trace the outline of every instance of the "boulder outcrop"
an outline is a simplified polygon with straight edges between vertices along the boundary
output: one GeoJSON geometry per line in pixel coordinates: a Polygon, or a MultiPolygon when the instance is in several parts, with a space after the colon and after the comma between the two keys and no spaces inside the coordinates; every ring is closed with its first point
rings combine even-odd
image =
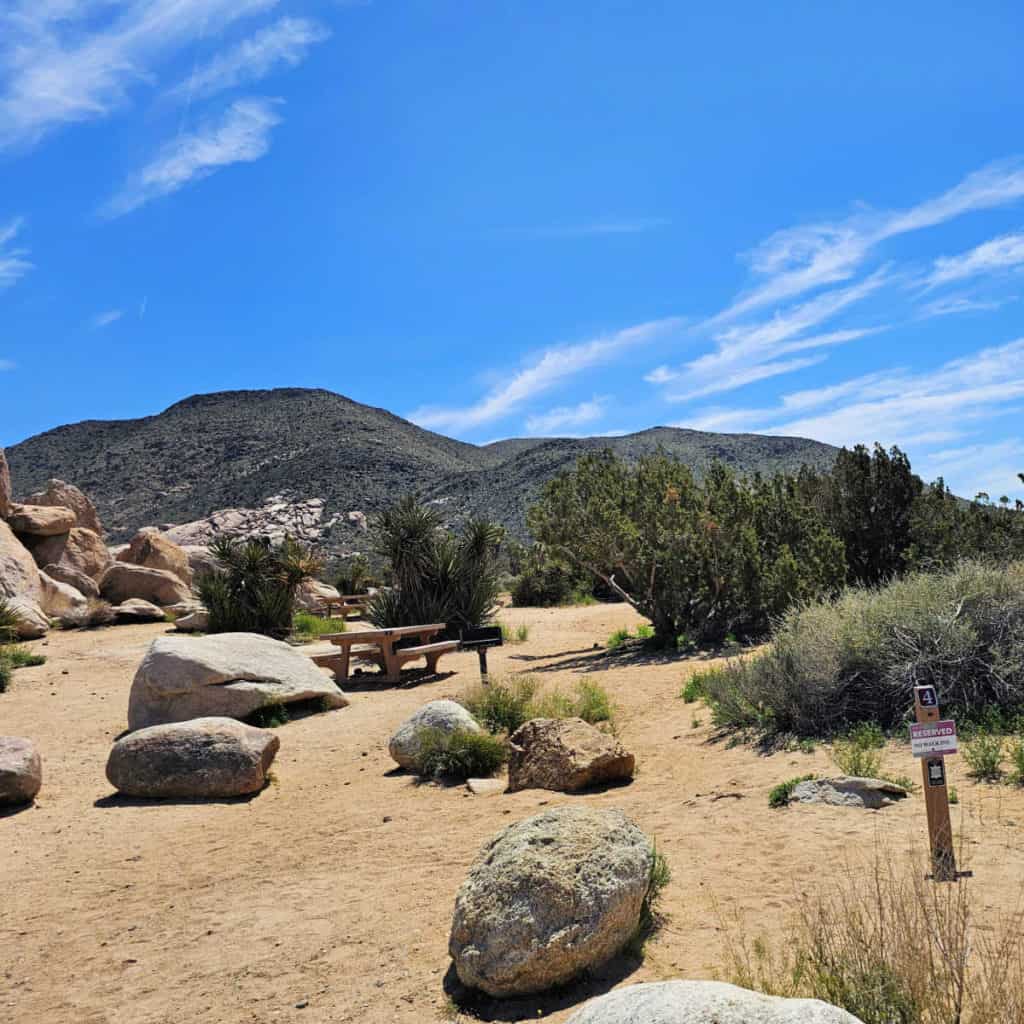
{"type": "Polygon", "coordinates": [[[99,598],[100,592],[97,583],[90,577],[79,571],[68,566],[55,563],[49,563],[41,569],[50,578],[66,584],[76,589],[87,598],[99,598]]]}
{"type": "Polygon", "coordinates": [[[37,565],[42,567],[52,563],[83,573],[98,583],[106,570],[112,563],[111,556],[99,535],[92,531],[81,527],[72,527],[68,533],[55,536],[30,539],[28,546],[37,565]]]}
{"type": "Polygon", "coordinates": [[[337,589],[321,581],[311,579],[303,582],[296,591],[295,604],[297,609],[315,614],[321,613],[323,598],[337,598],[341,596],[337,589]]]}
{"type": "Polygon", "coordinates": [[[24,504],[12,504],[7,520],[12,530],[18,535],[27,535],[33,537],[49,537],[67,533],[75,524],[75,514],[69,508],[41,506],[24,504]]]}
{"type": "Polygon", "coordinates": [[[193,579],[193,574],[188,556],[183,549],[165,537],[156,529],[148,528],[139,531],[132,539],[127,548],[117,555],[117,560],[149,568],[170,572],[181,580],[186,586],[191,587],[193,579]]]}
{"type": "Polygon", "coordinates": [[[71,510],[75,518],[73,525],[92,531],[102,538],[104,533],[96,508],[90,499],[77,487],[64,481],[55,478],[48,480],[44,489],[26,497],[26,504],[45,506],[59,507],[71,510]]]}
{"type": "Polygon", "coordinates": [[[580,718],[563,719],[534,719],[523,724],[510,738],[509,781],[508,790],[512,792],[531,788],[567,792],[574,792],[599,784],[632,780],[635,768],[635,758],[614,737],[601,731],[580,718]]]}
{"type": "Polygon", "coordinates": [[[0,447],[0,520],[4,520],[9,516],[12,497],[11,479],[8,465],[5,454],[4,449],[0,447]]]}
{"type": "Polygon", "coordinates": [[[166,615],[164,609],[147,601],[135,598],[127,600],[113,608],[116,621],[125,623],[144,622],[154,622],[165,621],[166,615]]]}
{"type": "Polygon", "coordinates": [[[244,633],[226,633],[203,637],[164,635],[153,641],[134,678],[129,698],[128,723],[131,729],[213,715],[243,718],[266,705],[321,699],[326,709],[348,706],[347,697],[310,659],[287,644],[260,635],[244,633]]]}
{"type": "Polygon", "coordinates": [[[140,599],[161,606],[167,606],[190,600],[192,591],[177,575],[164,570],[145,567],[124,562],[113,562],[99,581],[101,596],[115,605],[133,599],[140,599]]]}
{"type": "Polygon", "coordinates": [[[188,721],[143,728],[120,739],[113,745],[106,767],[107,778],[119,792],[131,796],[153,798],[227,798],[258,792],[266,783],[268,770],[280,746],[280,739],[271,731],[250,726],[227,717],[204,717],[188,721]]]}
{"type": "Polygon", "coordinates": [[[449,947],[461,983],[498,997],[538,992],[561,984],[615,956],[637,930],[653,864],[651,841],[620,811],[569,805],[554,808],[506,828],[483,847],[457,895],[449,947]]]}
{"type": "Polygon", "coordinates": [[[40,607],[47,616],[53,619],[61,619],[67,616],[74,616],[82,612],[88,604],[87,597],[74,587],[52,578],[41,570],[39,576],[41,584],[41,590],[40,607]]]}

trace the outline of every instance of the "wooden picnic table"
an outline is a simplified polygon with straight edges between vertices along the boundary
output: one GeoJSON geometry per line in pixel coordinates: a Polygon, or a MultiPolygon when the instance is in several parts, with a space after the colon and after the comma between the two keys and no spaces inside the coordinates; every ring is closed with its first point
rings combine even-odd
{"type": "Polygon", "coordinates": [[[324,617],[330,618],[332,614],[332,609],[336,606],[340,609],[341,615],[344,619],[352,612],[358,611],[360,613],[364,612],[370,598],[368,594],[361,595],[341,595],[337,597],[325,597],[320,599],[324,612],[324,617]]]}
{"type": "Polygon", "coordinates": [[[458,649],[458,641],[431,642],[432,638],[447,628],[445,623],[355,631],[322,635],[322,640],[329,641],[340,649],[338,654],[317,656],[314,660],[320,665],[333,669],[338,686],[343,686],[348,679],[350,659],[354,656],[368,659],[376,663],[382,670],[381,682],[396,683],[400,681],[402,663],[422,656],[426,658],[428,671],[436,672],[438,659],[444,654],[458,649]],[[409,638],[416,638],[421,642],[414,646],[399,648],[395,646],[400,642],[409,638]],[[360,645],[362,650],[353,650],[360,645]]]}

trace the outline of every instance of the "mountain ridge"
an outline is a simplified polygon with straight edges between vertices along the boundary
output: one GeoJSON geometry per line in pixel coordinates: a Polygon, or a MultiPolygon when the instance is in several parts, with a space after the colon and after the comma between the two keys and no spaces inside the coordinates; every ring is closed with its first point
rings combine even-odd
{"type": "Polygon", "coordinates": [[[453,525],[473,513],[495,518],[517,536],[525,536],[525,511],[546,480],[572,465],[581,454],[607,448],[630,460],[662,448],[698,471],[717,458],[741,473],[795,470],[803,463],[822,469],[832,464],[837,448],[813,440],[749,434],[721,434],[661,426],[625,435],[601,437],[511,438],[480,446],[426,430],[390,412],[321,388],[281,388],[203,393],[185,397],[156,414],[128,420],[88,420],[57,426],[6,449],[17,495],[26,495],[54,476],[75,483],[93,497],[113,542],[125,539],[141,526],[194,521],[225,508],[258,508],[273,496],[284,495],[293,500],[324,498],[324,529],[319,541],[330,556],[365,546],[365,539],[346,518],[349,512],[377,513],[402,494],[412,492],[437,503],[453,525]]]}

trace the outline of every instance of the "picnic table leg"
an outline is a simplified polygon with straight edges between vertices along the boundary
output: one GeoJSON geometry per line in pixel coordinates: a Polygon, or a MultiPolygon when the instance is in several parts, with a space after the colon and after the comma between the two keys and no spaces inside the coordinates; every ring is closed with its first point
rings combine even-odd
{"type": "Polygon", "coordinates": [[[399,682],[401,678],[401,671],[400,664],[395,654],[393,641],[389,639],[382,642],[382,650],[386,672],[387,682],[399,682]]]}
{"type": "Polygon", "coordinates": [[[341,686],[348,681],[350,654],[348,646],[342,648],[340,653],[339,672],[335,674],[340,676],[340,680],[338,680],[338,685],[341,686]]]}

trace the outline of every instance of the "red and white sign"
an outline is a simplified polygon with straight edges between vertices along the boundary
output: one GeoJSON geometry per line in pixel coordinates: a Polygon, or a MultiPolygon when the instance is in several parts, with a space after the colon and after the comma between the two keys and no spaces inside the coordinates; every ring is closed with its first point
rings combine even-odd
{"type": "Polygon", "coordinates": [[[956,725],[953,720],[943,720],[938,722],[910,724],[911,747],[913,756],[919,757],[952,755],[958,752],[956,725]]]}

